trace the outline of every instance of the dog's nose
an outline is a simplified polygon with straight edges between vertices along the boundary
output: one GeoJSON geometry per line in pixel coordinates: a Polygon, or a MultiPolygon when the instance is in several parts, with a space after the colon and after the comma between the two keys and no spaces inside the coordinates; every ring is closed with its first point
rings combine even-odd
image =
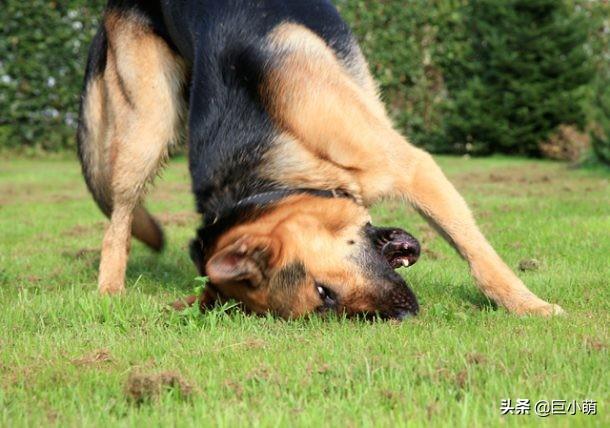
{"type": "Polygon", "coordinates": [[[390,317],[390,319],[401,321],[415,316],[417,312],[413,312],[405,309],[397,309],[390,317]]]}
{"type": "Polygon", "coordinates": [[[418,314],[419,310],[419,305],[416,297],[412,290],[407,285],[405,281],[399,276],[395,272],[391,271],[397,277],[397,282],[392,284],[392,288],[390,292],[384,296],[385,302],[384,308],[385,316],[389,319],[401,321],[414,316],[418,314]]]}

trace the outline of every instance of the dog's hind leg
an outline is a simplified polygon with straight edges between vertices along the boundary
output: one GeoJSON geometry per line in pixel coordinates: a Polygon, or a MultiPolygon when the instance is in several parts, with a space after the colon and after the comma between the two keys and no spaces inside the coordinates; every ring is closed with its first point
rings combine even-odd
{"type": "Polygon", "coordinates": [[[549,315],[560,313],[561,309],[542,300],[531,292],[500,258],[479,230],[466,203],[442,172],[429,154],[411,145],[392,126],[377,98],[353,78],[322,40],[308,30],[293,24],[285,24],[277,29],[270,41],[271,48],[276,54],[267,69],[261,89],[264,102],[275,121],[321,159],[326,159],[349,172],[362,190],[362,199],[368,204],[386,196],[401,196],[410,201],[419,211],[459,252],[468,262],[477,285],[485,295],[514,313],[549,315]]]}
{"type": "Polygon", "coordinates": [[[101,293],[115,293],[124,290],[124,278],[132,234],[154,249],[159,250],[163,247],[162,231],[154,219],[143,207],[142,200],[149,182],[154,178],[167,156],[169,144],[179,135],[184,102],[182,86],[185,78],[184,65],[163,40],[154,34],[141,17],[115,14],[111,11],[105,16],[104,27],[97,36],[105,39],[95,41],[92,54],[104,59],[94,63],[90,62],[81,112],[79,131],[79,150],[87,183],[101,209],[111,220],[104,237],[100,264],[98,286],[101,293]]]}

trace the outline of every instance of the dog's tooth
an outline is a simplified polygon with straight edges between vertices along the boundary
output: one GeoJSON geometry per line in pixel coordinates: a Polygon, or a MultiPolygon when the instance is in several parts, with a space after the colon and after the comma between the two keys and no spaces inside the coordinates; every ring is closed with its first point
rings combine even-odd
{"type": "Polygon", "coordinates": [[[408,259],[401,259],[401,264],[405,267],[409,267],[410,263],[408,259]]]}

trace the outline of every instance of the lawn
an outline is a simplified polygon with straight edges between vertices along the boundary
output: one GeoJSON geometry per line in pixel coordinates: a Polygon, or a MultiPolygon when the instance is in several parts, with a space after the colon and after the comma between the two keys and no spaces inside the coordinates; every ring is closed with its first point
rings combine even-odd
{"type": "Polygon", "coordinates": [[[127,274],[127,294],[119,298],[100,298],[96,292],[96,273],[105,221],[86,191],[76,160],[0,160],[0,426],[261,426],[525,426],[545,422],[550,426],[610,426],[609,330],[610,312],[610,173],[599,170],[572,170],[558,163],[502,158],[479,159],[439,158],[442,165],[472,207],[483,231],[510,266],[528,268],[519,274],[535,293],[565,308],[568,316],[549,319],[515,317],[493,306],[473,286],[465,263],[411,210],[391,201],[372,210],[377,224],[402,226],[421,240],[425,251],[417,265],[403,272],[420,299],[421,315],[402,324],[314,318],[288,322],[268,317],[253,317],[221,307],[203,316],[193,309],[179,314],[167,309],[167,303],[190,292],[197,284],[186,248],[197,224],[185,160],[174,160],[147,200],[166,228],[169,248],[159,257],[135,242],[127,274]],[[597,415],[556,415],[545,418],[529,415],[500,415],[501,399],[519,399],[539,400],[597,400],[597,415]]]}

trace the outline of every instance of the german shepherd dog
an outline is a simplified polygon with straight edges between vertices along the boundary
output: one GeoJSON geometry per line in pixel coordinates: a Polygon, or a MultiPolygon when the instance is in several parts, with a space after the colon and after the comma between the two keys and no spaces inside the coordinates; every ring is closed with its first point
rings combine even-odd
{"type": "Polygon", "coordinates": [[[101,26],[90,48],[78,132],[79,153],[87,185],[110,224],[104,236],[99,272],[100,293],[122,293],[131,235],[158,251],[164,244],[161,228],[142,205],[146,188],[167,159],[169,147],[183,136],[187,137],[192,188],[204,222],[191,246],[191,256],[200,273],[209,276],[210,284],[200,303],[205,308],[216,300],[237,299],[252,313],[270,312],[288,319],[323,310],[349,315],[375,313],[385,318],[401,319],[418,311],[417,299],[394,268],[416,262],[420,250],[417,241],[404,230],[372,227],[367,207],[384,197],[400,197],[411,203],[468,262],[477,285],[484,294],[514,314],[559,314],[562,308],[545,302],[532,293],[503,262],[478,229],[468,207],[428,153],[411,145],[394,129],[379,98],[378,90],[354,37],[329,0],[109,0],[101,26]]]}

